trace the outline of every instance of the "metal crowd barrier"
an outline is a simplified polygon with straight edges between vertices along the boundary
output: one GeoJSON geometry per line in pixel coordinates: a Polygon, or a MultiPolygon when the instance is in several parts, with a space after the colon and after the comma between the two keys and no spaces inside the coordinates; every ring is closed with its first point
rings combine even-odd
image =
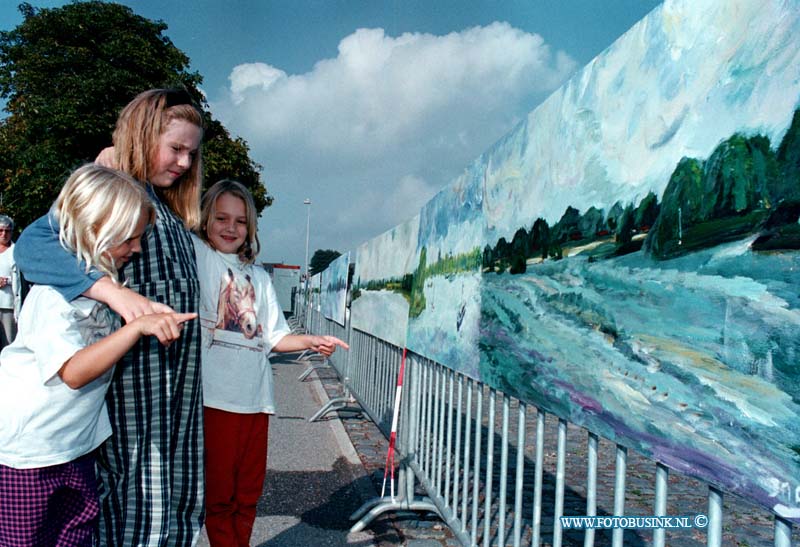
{"type": "MultiPolygon", "coordinates": [[[[644,465],[654,468],[655,491],[648,513],[658,516],[676,515],[668,510],[669,468],[574,425],[563,418],[549,414],[428,359],[408,353],[396,448],[399,461],[397,494],[368,501],[353,516],[353,531],[361,530],[383,512],[399,510],[431,511],[437,513],[464,546],[540,546],[545,540],[554,547],[560,547],[567,538],[573,545],[581,533],[584,547],[609,543],[597,530],[563,530],[560,516],[598,516],[598,497],[612,494],[598,487],[598,461],[601,445],[607,458],[614,461],[613,514],[607,516],[644,515],[639,503],[634,513],[626,513],[626,501],[634,490],[626,483],[632,457],[639,469],[644,465]],[[573,475],[581,475],[582,482],[566,484],[573,475]],[[416,484],[423,486],[425,496],[415,496],[416,484]],[[565,513],[565,501],[569,502],[569,513],[565,513]],[[568,431],[572,450],[568,452],[568,431]],[[577,460],[573,451],[583,454],[577,460]]],[[[385,435],[389,437],[402,349],[349,326],[343,327],[317,314],[309,314],[310,332],[333,334],[350,342],[351,351],[338,353],[332,363],[345,387],[345,395],[337,404],[355,400],[385,435]]],[[[692,513],[706,513],[709,522],[705,529],[670,530],[670,541],[683,546],[680,533],[701,533],[709,547],[721,547],[723,535],[723,491],[697,480],[707,491],[692,508],[692,513]]],[[[616,529],[611,532],[611,547],[649,544],[658,547],[668,544],[665,528],[649,531],[616,529]]],[[[774,546],[789,547],[792,541],[792,524],[776,516],[774,522],[774,546]]],[[[630,477],[641,482],[640,471],[630,477]]],[[[680,499],[673,506],[687,503],[680,499]]]]}
{"type": "Polygon", "coordinates": [[[299,290],[294,292],[293,307],[294,312],[290,318],[289,317],[290,324],[296,332],[305,332],[307,324],[306,318],[307,318],[308,307],[304,297],[299,290]]]}
{"type": "MultiPolygon", "coordinates": [[[[303,331],[307,333],[319,333],[320,327],[327,319],[323,319],[319,302],[319,296],[310,298],[304,303],[302,297],[298,295],[295,308],[303,310],[303,318],[299,321],[303,328],[303,331]]],[[[319,362],[313,362],[298,378],[299,381],[303,381],[313,372],[315,368],[327,366],[328,362],[327,358],[319,362]]],[[[310,350],[305,350],[297,360],[302,360],[308,358],[311,354],[310,350]]]]}

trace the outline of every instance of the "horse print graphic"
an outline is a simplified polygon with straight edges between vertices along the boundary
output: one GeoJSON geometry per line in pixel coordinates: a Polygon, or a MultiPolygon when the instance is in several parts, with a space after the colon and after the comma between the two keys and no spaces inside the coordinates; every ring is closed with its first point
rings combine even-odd
{"type": "Polygon", "coordinates": [[[244,275],[244,279],[237,278],[229,267],[226,274],[223,278],[220,287],[216,329],[242,333],[246,339],[251,339],[262,333],[262,327],[258,325],[256,313],[254,308],[255,298],[255,290],[249,275],[244,275]]]}

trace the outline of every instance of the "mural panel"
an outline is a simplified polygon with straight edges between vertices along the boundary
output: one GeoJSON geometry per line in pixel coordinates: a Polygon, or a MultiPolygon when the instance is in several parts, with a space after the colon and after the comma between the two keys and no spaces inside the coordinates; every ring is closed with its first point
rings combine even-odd
{"type": "Polygon", "coordinates": [[[413,287],[408,326],[408,349],[474,377],[478,375],[479,352],[477,347],[480,313],[481,243],[483,239],[484,224],[482,208],[483,161],[479,159],[455,181],[439,193],[421,210],[417,246],[418,261],[414,272],[413,287]]]}
{"type": "Polygon", "coordinates": [[[350,263],[350,252],[347,252],[330,263],[327,269],[321,273],[321,290],[322,312],[325,317],[334,321],[344,326],[346,320],[345,316],[347,292],[348,271],[350,263]]]}
{"type": "Polygon", "coordinates": [[[317,273],[310,277],[308,289],[310,295],[309,300],[311,304],[311,309],[315,312],[319,312],[321,309],[321,273],[317,273]]]}
{"type": "Polygon", "coordinates": [[[404,347],[406,342],[406,333],[411,295],[411,279],[417,260],[416,249],[419,226],[419,215],[358,247],[353,285],[351,308],[351,325],[355,328],[380,338],[400,347],[404,347]]]}

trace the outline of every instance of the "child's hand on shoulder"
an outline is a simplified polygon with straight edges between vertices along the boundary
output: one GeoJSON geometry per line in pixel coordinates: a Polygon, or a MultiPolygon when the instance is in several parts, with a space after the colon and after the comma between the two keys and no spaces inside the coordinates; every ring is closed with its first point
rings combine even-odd
{"type": "Polygon", "coordinates": [[[115,169],[117,168],[115,156],[115,150],[113,146],[105,148],[100,152],[95,160],[95,163],[107,167],[115,169]]]}
{"type": "Polygon", "coordinates": [[[88,297],[106,303],[128,323],[143,315],[175,312],[172,308],[164,304],[150,300],[129,288],[116,284],[107,276],[103,276],[82,294],[88,297]]]}
{"type": "Polygon", "coordinates": [[[337,346],[349,350],[348,344],[334,336],[329,336],[312,336],[312,345],[310,349],[327,357],[334,353],[337,346]]]}
{"type": "Polygon", "coordinates": [[[172,313],[158,313],[139,316],[131,324],[137,328],[139,333],[143,336],[156,336],[161,344],[168,346],[180,337],[184,322],[197,318],[197,313],[172,313]]]}

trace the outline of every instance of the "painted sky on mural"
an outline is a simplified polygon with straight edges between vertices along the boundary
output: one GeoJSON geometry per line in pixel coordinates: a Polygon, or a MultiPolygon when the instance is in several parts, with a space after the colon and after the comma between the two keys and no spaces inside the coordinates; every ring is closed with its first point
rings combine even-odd
{"type": "MultiPolygon", "coordinates": [[[[264,180],[277,201],[261,220],[262,260],[302,264],[305,247],[305,197],[312,200],[311,250],[331,247],[343,253],[415,215],[422,205],[579,68],[586,64],[659,3],[655,0],[511,1],[470,0],[414,1],[315,1],[199,0],[190,4],[168,0],[126,0],[136,13],[168,24],[167,34],[205,78],[203,86],[215,116],[250,143],[253,158],[264,166],[264,180]]],[[[21,21],[14,1],[0,3],[0,30],[11,29],[21,21]]],[[[67,3],[61,0],[31,0],[35,7],[54,7],[67,3]]]]}
{"type": "Polygon", "coordinates": [[[518,227],[541,217],[553,226],[569,205],[583,212],[593,206],[608,209],[617,201],[636,204],[650,191],[660,196],[681,157],[706,158],[721,141],[735,133],[765,135],[776,147],[789,125],[800,94],[800,53],[792,35],[799,20],[778,15],[787,10],[780,3],[705,3],[707,16],[698,18],[692,2],[672,2],[664,5],[663,24],[638,24],[530,114],[525,124],[496,144],[497,155],[487,157],[486,198],[487,242],[511,236],[518,227]]]}

